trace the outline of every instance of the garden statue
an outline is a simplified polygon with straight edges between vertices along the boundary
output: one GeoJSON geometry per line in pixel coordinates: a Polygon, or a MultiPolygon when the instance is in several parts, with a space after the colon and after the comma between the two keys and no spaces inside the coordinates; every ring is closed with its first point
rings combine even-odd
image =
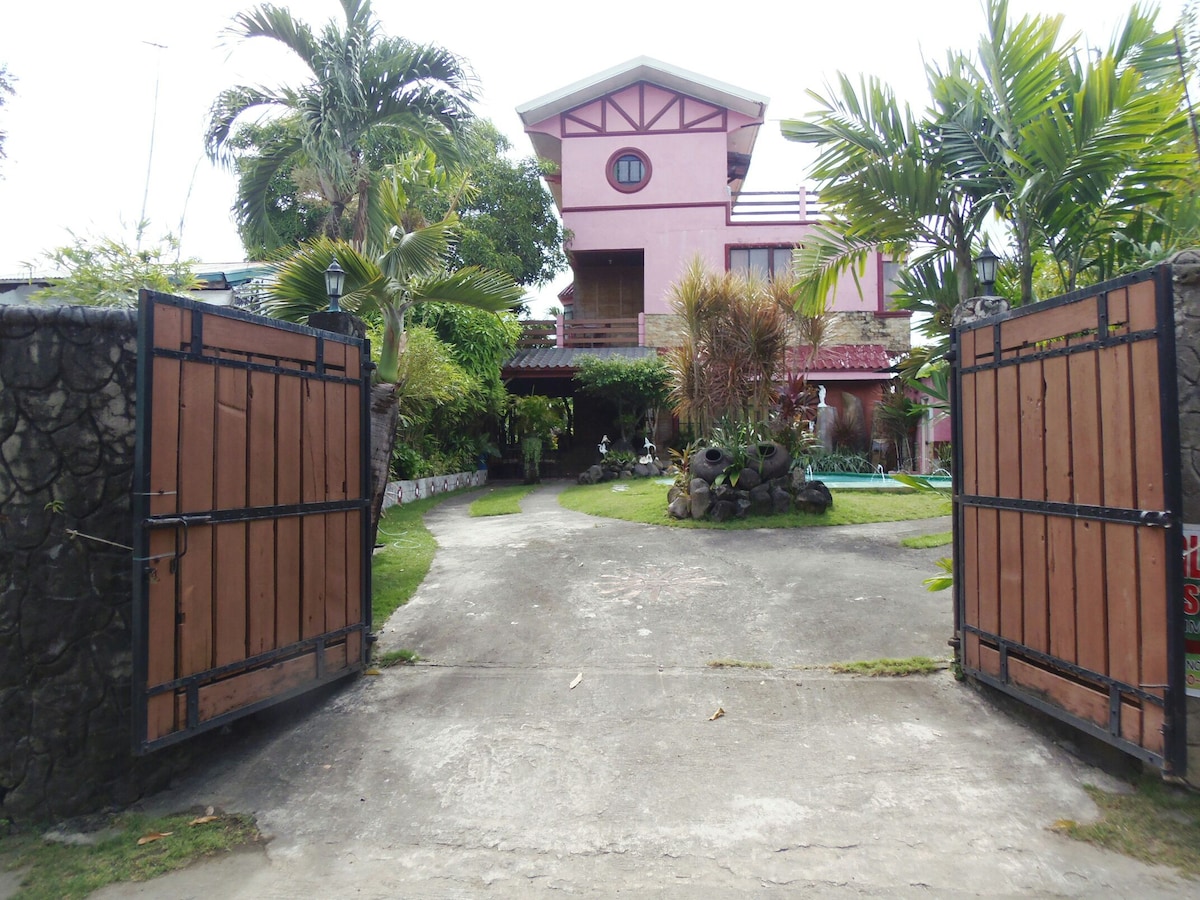
{"type": "Polygon", "coordinates": [[[823,384],[818,387],[818,393],[819,401],[818,406],[822,408],[827,407],[826,400],[826,388],[823,384]]]}
{"type": "Polygon", "coordinates": [[[610,440],[607,434],[605,434],[598,446],[599,451],[602,457],[606,455],[608,451],[608,445],[610,440]]]}
{"type": "Polygon", "coordinates": [[[656,446],[647,435],[644,442],[644,447],[645,453],[639,458],[639,462],[644,465],[651,463],[654,459],[654,455],[656,450],[656,446]]]}

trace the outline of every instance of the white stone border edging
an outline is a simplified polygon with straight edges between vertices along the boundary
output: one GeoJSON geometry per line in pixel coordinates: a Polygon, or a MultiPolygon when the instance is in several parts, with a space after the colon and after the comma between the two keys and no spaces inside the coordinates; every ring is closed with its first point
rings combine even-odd
{"type": "Polygon", "coordinates": [[[410,480],[389,482],[386,489],[383,504],[384,511],[395,505],[407,503],[420,499],[466,487],[481,486],[487,482],[487,469],[481,469],[471,472],[463,472],[410,480]]]}

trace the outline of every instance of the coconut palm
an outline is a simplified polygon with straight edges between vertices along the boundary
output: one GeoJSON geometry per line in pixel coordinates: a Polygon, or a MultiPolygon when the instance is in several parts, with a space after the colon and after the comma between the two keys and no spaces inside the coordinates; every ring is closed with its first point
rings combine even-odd
{"type": "Polygon", "coordinates": [[[468,105],[475,97],[474,81],[461,60],[443,48],[385,36],[380,31],[368,0],[340,0],[345,19],[344,28],[331,20],[319,33],[291,15],[290,10],[267,3],[237,15],[227,32],[242,39],[267,38],[289,49],[307,68],[310,77],[298,87],[283,86],[275,88],[236,86],[221,92],[212,107],[204,144],[211,159],[236,167],[239,177],[234,213],[249,243],[280,246],[267,214],[270,182],[285,166],[294,165],[305,173],[305,180],[329,207],[324,233],[331,238],[342,237],[343,217],[352,212],[351,241],[361,249],[366,239],[372,176],[363,154],[372,132],[389,131],[422,141],[446,161],[457,155],[456,136],[470,114],[468,105]],[[275,114],[283,127],[265,132],[267,140],[253,152],[237,152],[233,145],[238,125],[256,114],[275,114]]]}
{"type": "Polygon", "coordinates": [[[841,75],[830,98],[813,95],[822,108],[808,120],[783,122],[783,136],[820,148],[814,176],[831,219],[797,254],[797,306],[820,307],[842,274],[859,272],[871,251],[881,251],[913,263],[939,259],[942,272],[955,276],[959,300],[974,291],[971,259],[988,216],[997,215],[1011,236],[1012,256],[1019,274],[1019,303],[1033,299],[1032,274],[1036,251],[1045,247],[1062,270],[1062,282],[1073,287],[1081,276],[1094,280],[1112,275],[1118,257],[1107,251],[1135,220],[1183,189],[1191,168],[1181,146],[1186,120],[1178,72],[1171,72],[1171,36],[1153,31],[1151,12],[1136,6],[1109,48],[1082,63],[1070,49],[1075,38],[1060,40],[1061,17],[1027,17],[1009,24],[1007,0],[988,0],[988,25],[975,58],[952,52],[944,67],[926,67],[932,105],[918,117],[880,81],[866,78],[858,87],[841,75]]]}

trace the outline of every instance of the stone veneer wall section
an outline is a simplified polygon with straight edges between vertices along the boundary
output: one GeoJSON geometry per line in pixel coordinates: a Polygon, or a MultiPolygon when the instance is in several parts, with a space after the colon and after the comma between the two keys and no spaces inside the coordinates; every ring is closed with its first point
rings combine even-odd
{"type": "MultiPolygon", "coordinates": [[[[1171,258],[1174,293],[1179,415],[1180,420],[1182,521],[1189,524],[1200,523],[1200,250],[1185,250],[1171,258]]],[[[1200,785],[1200,698],[1187,697],[1188,781],[1200,785]]]]}
{"type": "Polygon", "coordinates": [[[131,597],[131,490],[134,461],[136,378],[136,312],[101,308],[0,306],[0,818],[26,820],[71,815],[138,798],[173,754],[138,761],[131,753],[132,602],[131,597]]]}

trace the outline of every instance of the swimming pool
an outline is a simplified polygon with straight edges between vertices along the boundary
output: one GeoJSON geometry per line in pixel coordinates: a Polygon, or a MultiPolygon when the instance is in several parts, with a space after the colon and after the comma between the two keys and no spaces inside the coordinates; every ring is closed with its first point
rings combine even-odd
{"type": "MultiPolygon", "coordinates": [[[[814,472],[809,476],[810,480],[823,482],[828,488],[843,490],[848,489],[899,490],[912,489],[887,475],[879,473],[867,474],[841,473],[826,473],[814,472]]],[[[949,490],[951,486],[951,478],[944,476],[922,476],[934,487],[949,490]]]]}

